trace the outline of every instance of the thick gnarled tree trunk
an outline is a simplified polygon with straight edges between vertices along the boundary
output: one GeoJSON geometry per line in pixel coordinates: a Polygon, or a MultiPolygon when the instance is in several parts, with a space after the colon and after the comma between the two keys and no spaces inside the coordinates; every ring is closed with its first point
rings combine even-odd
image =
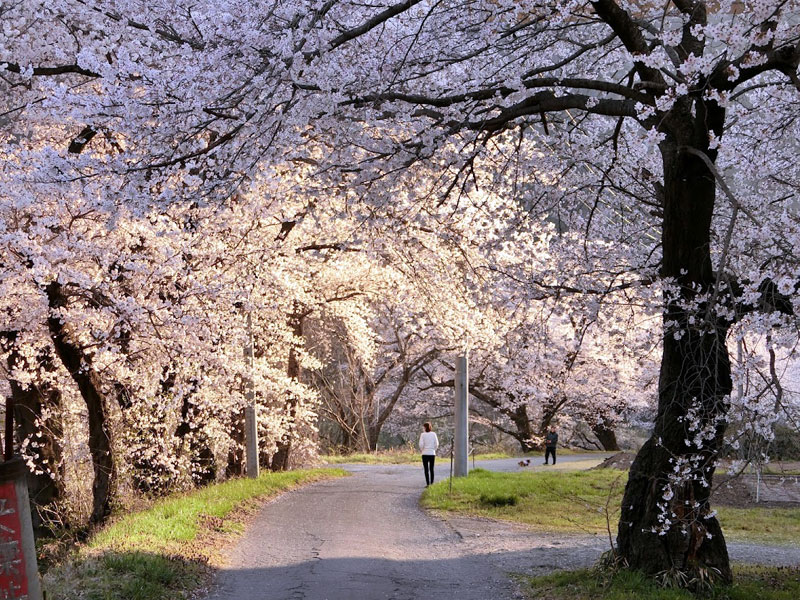
{"type": "Polygon", "coordinates": [[[604,419],[591,425],[592,433],[593,431],[604,451],[619,451],[620,449],[619,443],[617,439],[615,430],[604,419]]]}
{"type": "Polygon", "coordinates": [[[707,300],[713,296],[716,283],[711,261],[710,240],[715,194],[714,175],[700,157],[684,151],[688,145],[703,151],[714,161],[715,155],[708,148],[708,126],[721,128],[722,109],[712,108],[705,115],[703,103],[697,102],[697,119],[684,112],[676,136],[669,136],[661,145],[664,168],[663,276],[674,280],[679,289],[678,297],[665,297],[663,352],[660,375],[658,410],[653,434],[638,454],[631,468],[623,500],[618,537],[619,553],[631,567],[652,574],[673,570],[697,573],[700,569],[718,580],[731,581],[731,573],[726,546],[720,525],[708,506],[715,461],[723,436],[728,396],[732,388],[731,370],[726,341],[729,323],[717,317],[707,300]]]}
{"type": "Polygon", "coordinates": [[[730,368],[725,341],[725,328],[721,327],[715,331],[702,334],[696,328],[683,335],[680,340],[665,338],[659,393],[659,408],[653,434],[638,454],[631,468],[622,506],[618,540],[620,553],[631,567],[653,574],[672,569],[689,571],[700,568],[710,568],[724,580],[730,580],[731,574],[725,541],[717,519],[710,514],[709,497],[717,452],[721,444],[725,425],[726,396],[731,390],[730,368]],[[691,443],[702,430],[710,432],[699,449],[691,443]],[[677,472],[680,468],[688,470],[683,476],[677,472]]]}
{"type": "Polygon", "coordinates": [[[93,490],[93,505],[90,519],[93,524],[101,522],[111,513],[111,498],[115,475],[115,463],[112,449],[110,425],[108,419],[108,408],[100,377],[92,367],[90,357],[70,339],[65,324],[55,312],[67,305],[67,298],[59,282],[51,282],[46,289],[51,313],[47,320],[50,333],[57,354],[76,384],[87,407],[89,426],[89,448],[94,469],[93,490]]]}

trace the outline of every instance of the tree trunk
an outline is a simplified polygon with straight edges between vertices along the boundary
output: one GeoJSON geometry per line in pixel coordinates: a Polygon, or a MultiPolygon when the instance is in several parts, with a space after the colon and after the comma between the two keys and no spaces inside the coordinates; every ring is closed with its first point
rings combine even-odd
{"type": "MultiPolygon", "coordinates": [[[[175,435],[180,441],[180,453],[185,451],[188,437],[188,448],[190,460],[192,483],[196,485],[206,485],[216,480],[216,465],[211,447],[208,438],[202,430],[192,428],[192,422],[197,419],[196,408],[193,397],[197,387],[197,382],[195,379],[192,383],[192,389],[184,394],[181,409],[181,420],[175,431],[175,435]]],[[[175,377],[173,373],[162,384],[170,388],[174,385],[175,377]]],[[[170,390],[166,389],[165,393],[170,390]]]]}
{"type": "Polygon", "coordinates": [[[601,420],[601,421],[592,425],[591,428],[604,450],[609,451],[619,451],[620,449],[614,429],[610,428],[607,424],[605,420],[601,420]]]}
{"type": "Polygon", "coordinates": [[[680,289],[679,298],[665,296],[663,353],[660,373],[658,409],[652,436],[639,452],[631,468],[623,500],[618,535],[619,552],[631,568],[654,574],[675,569],[694,574],[701,570],[720,581],[731,581],[731,573],[725,541],[719,524],[710,509],[709,498],[716,457],[723,438],[728,395],[732,388],[730,363],[726,343],[729,324],[707,309],[705,298],[713,291],[715,281],[710,254],[710,235],[715,193],[715,178],[702,160],[683,151],[682,146],[691,146],[707,152],[712,161],[717,157],[708,148],[708,127],[722,128],[720,110],[705,112],[705,107],[698,101],[696,118],[687,110],[681,114],[683,127],[690,128],[683,139],[668,134],[661,146],[664,169],[665,193],[662,238],[663,276],[673,279],[680,289]],[[703,442],[695,443],[703,432],[703,442]]]}
{"type": "MultiPolygon", "coordinates": [[[[273,455],[270,467],[272,471],[283,471],[289,469],[295,424],[296,410],[298,399],[289,391],[286,406],[286,429],[279,442],[276,451],[273,455]]],[[[290,325],[296,343],[303,339],[303,320],[305,315],[300,312],[299,306],[295,305],[295,311],[290,317],[290,325]]],[[[299,382],[301,375],[301,370],[294,344],[289,351],[287,370],[288,377],[299,382]]]]}
{"type": "Polygon", "coordinates": [[[374,423],[369,425],[367,433],[368,441],[368,450],[372,452],[377,451],[378,442],[383,423],[374,423]]]}
{"type": "MultiPolygon", "coordinates": [[[[509,419],[514,425],[514,430],[507,429],[495,423],[493,419],[489,419],[490,425],[503,433],[512,437],[518,441],[523,452],[529,452],[540,449],[532,440],[533,432],[526,404],[518,404],[514,406],[515,399],[513,396],[506,399],[515,408],[511,408],[501,400],[475,386],[471,385],[470,394],[490,407],[498,411],[509,419]]],[[[450,380],[445,385],[453,386],[454,382],[450,380]]]]}
{"type": "Polygon", "coordinates": [[[90,520],[93,524],[101,522],[111,513],[111,497],[115,476],[115,466],[111,442],[111,433],[107,416],[107,402],[102,390],[102,383],[100,377],[91,367],[91,357],[83,352],[81,348],[69,340],[67,329],[56,312],[67,305],[67,299],[60,284],[52,281],[46,288],[50,310],[48,325],[52,340],[57,354],[77,385],[87,407],[89,423],[89,448],[94,469],[93,490],[93,504],[90,520]]]}
{"type": "Polygon", "coordinates": [[[341,448],[348,453],[355,450],[352,433],[345,428],[340,426],[341,438],[341,448]]]}
{"type": "MultiPolygon", "coordinates": [[[[36,473],[28,473],[28,484],[30,499],[33,504],[39,507],[44,507],[63,497],[63,469],[61,465],[62,451],[60,440],[62,433],[60,415],[61,391],[46,384],[38,386],[32,385],[25,389],[13,380],[10,385],[15,404],[15,420],[20,439],[29,439],[39,446],[34,450],[36,473]],[[48,414],[47,418],[42,418],[46,410],[48,414]]],[[[34,515],[34,526],[40,526],[36,515],[34,515]]]]}
{"type": "Polygon", "coordinates": [[[515,425],[517,433],[515,437],[520,444],[522,451],[526,453],[536,450],[535,445],[532,440],[533,434],[529,417],[527,411],[527,405],[521,404],[508,414],[509,417],[515,425]]]}
{"type": "Polygon", "coordinates": [[[245,463],[244,452],[244,410],[231,414],[231,427],[230,436],[234,444],[229,451],[225,473],[227,478],[234,477],[238,477],[244,475],[244,467],[245,463]]]}
{"type": "MultiPolygon", "coordinates": [[[[29,439],[37,445],[33,453],[36,472],[29,472],[27,479],[30,499],[32,504],[33,527],[38,530],[43,524],[39,508],[43,508],[62,498],[64,493],[61,438],[63,431],[60,412],[61,391],[37,376],[39,382],[25,388],[16,381],[10,378],[9,383],[14,403],[14,420],[20,439],[29,439]]],[[[32,367],[26,363],[14,344],[16,337],[15,331],[12,336],[4,336],[10,343],[8,362],[9,371],[13,372],[14,368],[29,371],[52,373],[55,368],[50,348],[42,351],[37,358],[36,366],[32,367]]]]}

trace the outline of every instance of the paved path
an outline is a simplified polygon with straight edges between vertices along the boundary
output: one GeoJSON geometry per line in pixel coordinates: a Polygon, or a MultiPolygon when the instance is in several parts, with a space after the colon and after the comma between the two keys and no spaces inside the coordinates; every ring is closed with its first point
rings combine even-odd
{"type": "Polygon", "coordinates": [[[404,466],[351,467],[355,476],[313,484],[285,494],[265,507],[231,555],[231,564],[237,568],[222,571],[214,600],[412,600],[423,598],[478,600],[509,600],[515,597],[511,583],[504,573],[482,557],[469,554],[457,533],[445,522],[428,516],[418,507],[421,469],[404,466]]]}
{"type": "MultiPolygon", "coordinates": [[[[440,600],[510,600],[522,597],[507,574],[523,572],[537,574],[591,565],[608,546],[608,537],[587,535],[560,535],[533,533],[520,525],[463,517],[438,518],[419,509],[418,500],[425,483],[421,467],[406,465],[347,465],[353,476],[309,485],[283,495],[265,506],[229,556],[230,567],[221,571],[212,600],[409,600],[431,597],[440,600]]],[[[800,548],[769,549],[765,547],[730,544],[732,559],[756,559],[771,564],[800,564],[800,548]]],[[[478,466],[500,470],[518,470],[517,460],[478,462],[478,466]]],[[[601,457],[596,455],[560,456],[559,463],[601,457]]],[[[446,475],[447,461],[439,461],[439,477],[446,475]]]]}

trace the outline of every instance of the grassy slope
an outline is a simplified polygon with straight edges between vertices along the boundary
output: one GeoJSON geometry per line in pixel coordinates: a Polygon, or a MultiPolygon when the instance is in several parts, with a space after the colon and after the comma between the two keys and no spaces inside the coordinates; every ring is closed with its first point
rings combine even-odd
{"type": "MultiPolygon", "coordinates": [[[[544,471],[513,473],[496,473],[477,469],[466,478],[454,479],[452,495],[448,490],[448,482],[444,481],[427,488],[422,497],[422,505],[428,508],[460,512],[524,523],[540,530],[607,534],[606,505],[609,510],[608,520],[614,533],[619,513],[619,507],[627,472],[610,469],[569,472],[544,471]]],[[[719,507],[718,512],[727,539],[781,543],[800,543],[800,508],[740,509],[719,507]]]]}
{"type": "Polygon", "coordinates": [[[204,583],[208,562],[217,558],[217,552],[231,534],[241,531],[247,510],[256,507],[264,499],[301,484],[346,475],[341,469],[301,470],[282,473],[266,473],[257,479],[237,479],[158,501],[150,509],[120,517],[97,533],[73,559],[49,572],[43,581],[49,600],[156,600],[180,598],[204,583]]]}

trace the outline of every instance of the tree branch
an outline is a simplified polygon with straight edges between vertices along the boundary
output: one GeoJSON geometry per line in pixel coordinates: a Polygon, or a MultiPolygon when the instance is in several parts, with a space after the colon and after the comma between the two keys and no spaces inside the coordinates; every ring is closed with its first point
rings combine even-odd
{"type": "MultiPolygon", "coordinates": [[[[361,36],[389,20],[393,17],[406,11],[423,0],[408,0],[392,6],[374,16],[357,27],[347,30],[329,42],[328,46],[325,50],[332,50],[348,42],[361,36]]],[[[318,56],[322,53],[318,50],[306,53],[304,55],[307,60],[318,56]]]]}
{"type": "MultiPolygon", "coordinates": [[[[53,76],[67,74],[79,74],[94,78],[101,77],[98,73],[83,68],[75,64],[62,65],[45,67],[33,67],[33,76],[53,76]]],[[[7,71],[18,74],[21,74],[23,70],[19,64],[15,63],[0,63],[0,67],[4,66],[7,71]]]]}
{"type": "Polygon", "coordinates": [[[663,84],[664,82],[662,74],[656,69],[648,67],[636,59],[636,55],[645,55],[650,54],[650,48],[639,27],[628,12],[623,9],[613,0],[592,0],[591,3],[597,15],[614,31],[633,58],[636,69],[641,79],[663,84]]]}
{"type": "Polygon", "coordinates": [[[793,46],[783,46],[766,54],[766,60],[759,64],[751,66],[744,66],[744,62],[749,59],[752,52],[757,52],[757,48],[752,48],[735,61],[721,61],[715,68],[709,77],[709,84],[718,90],[731,91],[741,84],[750,80],[765,72],[776,70],[787,76],[799,89],[797,71],[800,64],[800,42],[793,46]],[[731,78],[731,76],[738,71],[738,76],[731,78]]]}

